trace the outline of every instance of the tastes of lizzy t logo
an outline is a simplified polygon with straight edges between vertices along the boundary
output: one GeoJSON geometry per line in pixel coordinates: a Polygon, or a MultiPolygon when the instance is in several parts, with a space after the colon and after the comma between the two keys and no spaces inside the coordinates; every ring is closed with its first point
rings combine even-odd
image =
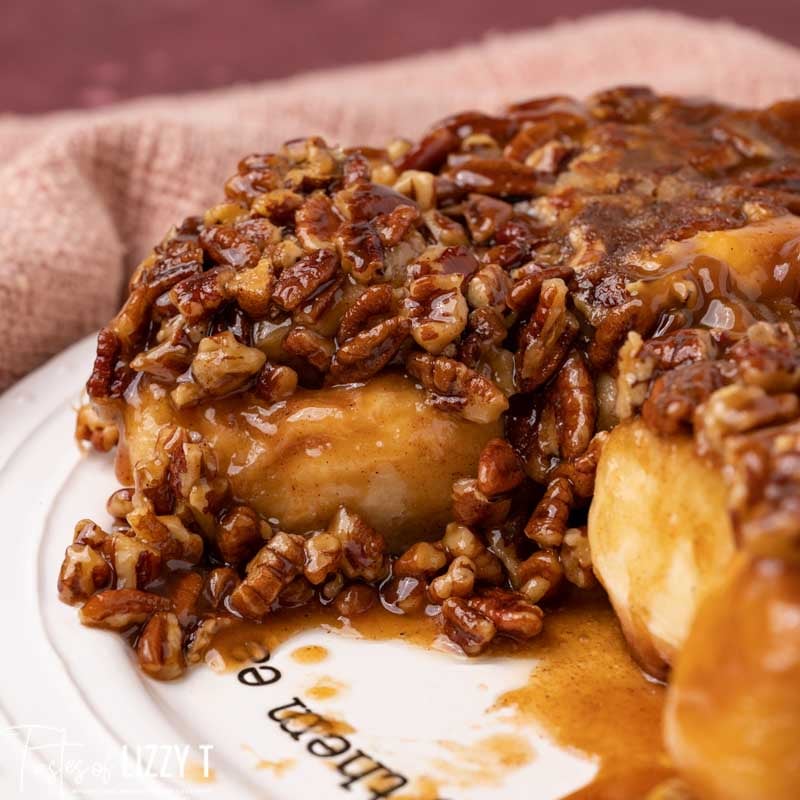
{"type": "Polygon", "coordinates": [[[47,797],[67,798],[75,788],[83,795],[104,796],[129,795],[146,790],[146,783],[155,779],[187,781],[187,794],[193,795],[210,791],[215,774],[210,762],[214,745],[162,744],[153,743],[122,745],[115,750],[102,753],[89,752],[85,744],[72,738],[65,729],[45,725],[27,724],[0,729],[3,772],[6,781],[15,771],[17,796],[40,798],[43,782],[59,793],[51,793],[47,797]]]}

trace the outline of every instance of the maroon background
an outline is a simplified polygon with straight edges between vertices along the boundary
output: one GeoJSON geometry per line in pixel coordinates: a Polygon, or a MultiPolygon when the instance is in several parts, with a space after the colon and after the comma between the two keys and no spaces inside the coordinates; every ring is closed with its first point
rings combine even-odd
{"type": "MultiPolygon", "coordinates": [[[[474,40],[491,31],[510,31],[597,11],[648,6],[640,2],[573,0],[385,0],[0,0],[0,111],[36,112],[60,108],[95,106],[138,95],[219,87],[238,82],[275,78],[315,68],[387,58],[474,40]]],[[[666,0],[656,5],[709,18],[729,18],[800,46],[800,0],[666,0]]]]}

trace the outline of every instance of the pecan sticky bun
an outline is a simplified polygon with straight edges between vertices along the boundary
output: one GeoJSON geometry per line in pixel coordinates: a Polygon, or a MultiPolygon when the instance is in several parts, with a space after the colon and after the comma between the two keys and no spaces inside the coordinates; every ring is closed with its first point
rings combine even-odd
{"type": "Polygon", "coordinates": [[[101,331],[77,435],[102,451],[117,446],[117,472],[124,486],[109,499],[112,526],[79,522],[58,582],[62,599],[81,604],[82,622],[131,633],[143,670],[170,679],[201,658],[215,631],[237,619],[261,621],[289,606],[322,602],[354,615],[381,597],[397,613],[429,613],[467,654],[481,653],[496,636],[529,639],[547,625],[546,609],[570,584],[579,591],[603,582],[634,654],[648,671],[663,678],[677,660],[667,718],[668,745],[701,797],[788,798],[800,779],[800,401],[800,102],[747,111],[624,88],[599,93],[583,103],[561,96],[516,103],[497,116],[472,111],[446,118],[416,142],[397,139],[384,148],[331,146],[319,138],[291,141],[275,153],[248,155],[225,185],[224,202],[172,229],[136,269],[122,311],[101,331]]]}

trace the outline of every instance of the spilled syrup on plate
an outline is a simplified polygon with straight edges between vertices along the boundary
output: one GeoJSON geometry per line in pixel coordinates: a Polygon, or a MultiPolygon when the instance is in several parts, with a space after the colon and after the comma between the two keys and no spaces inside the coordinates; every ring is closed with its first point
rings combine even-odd
{"type": "MultiPolygon", "coordinates": [[[[631,658],[615,616],[605,596],[598,593],[576,593],[547,615],[542,635],[528,642],[498,641],[487,655],[529,659],[533,662],[527,683],[497,697],[484,711],[526,729],[537,728],[562,747],[582,753],[598,763],[598,772],[593,782],[570,795],[568,800],[642,800],[650,790],[673,775],[661,741],[661,720],[665,691],[663,686],[647,679],[631,658]]],[[[214,642],[215,655],[230,669],[239,668],[259,645],[273,653],[296,634],[312,629],[371,640],[402,640],[426,649],[446,649],[434,617],[394,615],[378,607],[350,620],[341,620],[331,607],[312,606],[282,611],[263,624],[242,623],[220,632],[214,642]]],[[[499,769],[513,770],[533,759],[534,753],[520,750],[520,738],[499,736],[489,750],[499,769]]],[[[327,649],[316,644],[292,651],[291,658],[302,663],[316,663],[327,655],[327,649]]]]}

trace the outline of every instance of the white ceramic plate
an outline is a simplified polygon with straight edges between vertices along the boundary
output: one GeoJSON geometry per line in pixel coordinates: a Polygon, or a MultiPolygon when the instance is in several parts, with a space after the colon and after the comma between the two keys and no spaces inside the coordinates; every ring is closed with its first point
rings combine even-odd
{"type": "Polygon", "coordinates": [[[0,798],[112,797],[159,798],[186,797],[363,800],[385,797],[421,800],[489,798],[555,800],[590,781],[596,765],[556,747],[533,728],[521,730],[508,718],[487,710],[500,693],[525,683],[533,664],[522,659],[466,659],[393,642],[357,641],[325,630],[306,631],[245,672],[217,674],[207,667],[196,668],[178,682],[158,683],[140,674],[130,650],[117,635],[81,627],[75,610],[59,602],[55,589],[59,565],[75,522],[82,517],[108,521],[103,501],[116,486],[111,456],[82,455],[73,439],[74,411],[93,356],[93,336],[77,344],[0,397],[0,508],[2,512],[2,571],[0,575],[0,606],[3,610],[0,688],[0,798]],[[505,733],[526,737],[536,757],[516,766],[502,769],[480,745],[488,736],[505,733]],[[314,713],[346,722],[353,732],[338,737],[279,720],[304,704],[314,713]],[[305,692],[323,676],[333,676],[346,689],[325,702],[309,700],[305,692]],[[323,664],[299,664],[288,655],[297,646],[322,643],[330,654],[323,664]]]}

